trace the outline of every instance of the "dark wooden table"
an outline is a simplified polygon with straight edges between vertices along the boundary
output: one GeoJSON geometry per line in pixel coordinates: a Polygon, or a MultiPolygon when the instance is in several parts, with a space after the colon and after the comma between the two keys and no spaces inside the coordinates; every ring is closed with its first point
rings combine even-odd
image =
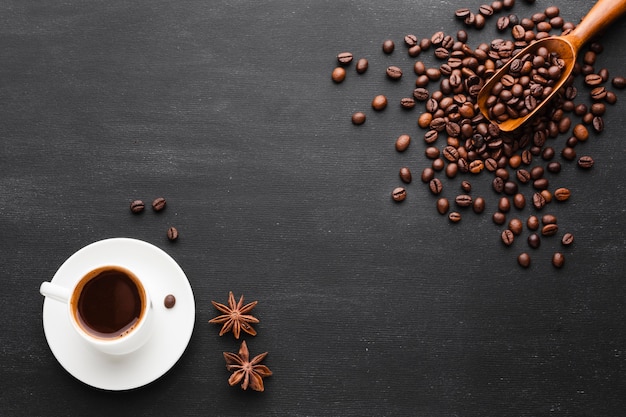
{"type": "MultiPolygon", "coordinates": [[[[594,169],[585,172],[563,160],[563,173],[551,177],[551,189],[561,185],[572,190],[571,200],[545,209],[558,216],[560,229],[575,234],[575,245],[562,249],[558,237],[543,240],[540,249],[530,251],[523,236],[509,249],[500,242],[501,227],[490,221],[498,196],[491,190],[489,174],[472,177],[474,195],[484,195],[488,208],[481,217],[465,210],[460,224],[452,224],[434,210],[435,199],[417,177],[428,162],[416,122],[419,110],[402,111],[396,103],[413,90],[412,62],[402,41],[406,33],[428,38],[438,29],[454,35],[464,25],[453,16],[457,6],[477,10],[481,1],[468,0],[461,4],[431,0],[408,2],[353,1],[265,2],[185,0],[60,2],[9,0],[0,4],[0,267],[1,273],[0,416],[211,415],[456,416],[621,416],[626,408],[626,319],[625,158],[626,94],[618,91],[618,103],[607,110],[605,131],[576,146],[578,154],[594,156],[594,169]],[[183,357],[166,375],[147,386],[128,392],[105,392],[80,383],[60,366],[47,345],[42,326],[42,298],[37,290],[73,252],[90,243],[109,237],[131,237],[147,241],[170,253],[187,274],[196,298],[196,323],[191,341],[183,357]],[[218,337],[219,328],[206,322],[217,314],[210,300],[225,302],[229,290],[257,304],[258,336],[246,338],[252,354],[269,351],[266,363],[273,371],[262,394],[229,387],[222,352],[238,350],[233,336],[218,337]],[[370,60],[369,72],[358,77],[351,65],[345,82],[338,85],[329,80],[336,54],[345,50],[370,60]],[[165,212],[131,215],[128,204],[137,197],[148,202],[161,195],[169,201],[165,212]],[[400,183],[397,170],[406,164],[415,172],[405,201],[396,205],[389,195],[400,183]],[[397,84],[386,79],[383,72],[390,63],[404,68],[406,76],[397,84]],[[387,94],[392,104],[377,114],[368,105],[375,94],[387,94]],[[404,154],[394,151],[395,138],[405,132],[416,139],[404,154]],[[359,128],[349,123],[352,112],[366,110],[369,120],[359,128]],[[522,250],[532,253],[531,268],[521,269],[515,259],[522,250]],[[552,268],[550,258],[556,250],[566,254],[563,269],[552,268]],[[385,56],[380,47],[384,39],[395,39],[397,50],[385,56]],[[173,225],[181,232],[178,242],[168,242],[164,232],[173,225]]],[[[626,75],[625,30],[623,22],[606,33],[598,63],[615,75],[626,75]]],[[[566,20],[579,21],[592,2],[575,0],[558,3],[566,20]]],[[[493,16],[484,31],[469,30],[469,43],[474,47],[497,36],[493,16]]],[[[531,6],[520,0],[513,12],[525,18],[551,4],[541,0],[531,6]]],[[[462,177],[444,182],[449,197],[454,197],[462,177]]],[[[550,141],[559,152],[569,133],[550,141]]],[[[524,219],[533,212],[529,207],[513,215],[524,219]]],[[[435,65],[431,52],[423,59],[435,65]]]]}

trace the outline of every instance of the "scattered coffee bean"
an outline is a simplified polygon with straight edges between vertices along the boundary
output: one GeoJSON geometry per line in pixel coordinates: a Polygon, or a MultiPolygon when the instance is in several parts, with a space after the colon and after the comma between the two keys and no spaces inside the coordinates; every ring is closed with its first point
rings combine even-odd
{"type": "Polygon", "coordinates": [[[355,68],[356,66],[356,72],[360,74],[362,74],[366,72],[368,68],[369,64],[368,60],[365,58],[360,58],[357,62],[355,68]]]}
{"type": "Polygon", "coordinates": [[[523,230],[523,224],[521,220],[517,218],[514,218],[509,221],[508,227],[510,231],[514,233],[513,234],[517,236],[521,234],[523,230]]]}
{"type": "Polygon", "coordinates": [[[437,200],[437,211],[442,215],[446,214],[448,211],[450,206],[449,202],[447,198],[442,197],[437,200]]]}
{"type": "Polygon", "coordinates": [[[378,95],[373,98],[373,99],[371,103],[372,108],[377,111],[380,111],[386,108],[388,102],[386,96],[382,95],[378,95]]]}
{"type": "Polygon", "coordinates": [[[561,241],[564,246],[568,246],[572,244],[574,241],[574,235],[571,233],[565,233],[562,238],[562,241],[561,241]]]}
{"type": "Polygon", "coordinates": [[[135,200],[131,202],[130,207],[131,212],[136,214],[141,212],[145,209],[145,205],[142,200],[135,200]]]}
{"type": "Polygon", "coordinates": [[[621,76],[617,76],[612,79],[612,84],[615,88],[619,89],[623,89],[626,88],[626,77],[621,76]]]}
{"type": "Polygon", "coordinates": [[[402,76],[402,69],[396,66],[390,66],[386,69],[386,73],[389,78],[393,80],[399,80],[402,76]]]}
{"type": "Polygon", "coordinates": [[[476,197],[473,201],[472,207],[473,211],[477,214],[481,214],[485,209],[485,201],[483,197],[476,197]]]}
{"type": "Polygon", "coordinates": [[[588,156],[582,156],[578,159],[578,163],[577,163],[579,167],[585,169],[589,169],[593,167],[594,163],[594,161],[592,157],[588,156]]]}
{"type": "Polygon", "coordinates": [[[342,52],[337,55],[337,58],[338,62],[345,65],[351,63],[353,59],[353,54],[349,52],[342,52]]]}
{"type": "Polygon", "coordinates": [[[406,199],[407,193],[404,187],[396,187],[392,192],[392,197],[394,201],[399,202],[403,201],[406,199]]]}
{"type": "Polygon", "coordinates": [[[152,203],[152,208],[156,211],[162,211],[166,206],[166,200],[162,197],[158,197],[160,198],[156,198],[152,203]]]}
{"type": "Polygon", "coordinates": [[[448,216],[450,221],[454,223],[456,223],[460,221],[461,219],[461,214],[457,212],[450,212],[449,216],[448,216]]]}
{"type": "Polygon", "coordinates": [[[430,190],[433,194],[437,195],[441,193],[443,189],[443,185],[441,181],[437,178],[432,178],[434,179],[430,180],[429,185],[430,190]]]}
{"type": "Polygon", "coordinates": [[[557,189],[554,192],[554,196],[557,201],[565,201],[569,199],[571,194],[570,190],[567,188],[562,187],[557,189]]]}
{"type": "Polygon", "coordinates": [[[415,107],[415,102],[414,98],[409,97],[405,97],[400,100],[400,104],[402,108],[407,109],[411,109],[415,107]]]}
{"type": "Polygon", "coordinates": [[[525,268],[527,268],[530,266],[531,260],[530,256],[528,253],[524,252],[519,255],[518,256],[517,260],[519,265],[525,268]]]}
{"type": "Polygon", "coordinates": [[[399,172],[399,175],[402,181],[407,184],[411,183],[412,179],[412,174],[409,168],[407,167],[402,167],[399,172]]]}
{"type": "Polygon", "coordinates": [[[352,115],[351,119],[353,124],[357,125],[361,125],[366,122],[366,117],[365,113],[361,112],[356,112],[352,115]]]}
{"type": "Polygon", "coordinates": [[[462,194],[457,196],[456,195],[455,202],[459,207],[468,207],[472,205],[473,201],[471,196],[466,194],[462,194]]]}
{"type": "Polygon", "coordinates": [[[390,54],[394,51],[395,47],[395,43],[391,40],[385,40],[382,45],[382,49],[385,54],[390,54]]]}
{"type": "Polygon", "coordinates": [[[521,210],[525,207],[526,203],[526,200],[524,195],[520,193],[518,193],[514,195],[513,200],[513,204],[516,209],[521,210]]]}
{"type": "Polygon", "coordinates": [[[531,248],[536,249],[540,246],[541,240],[538,234],[534,233],[533,233],[529,235],[527,239],[528,244],[531,248]]]}
{"type": "Polygon", "coordinates": [[[527,220],[526,225],[527,223],[527,228],[530,230],[538,230],[540,223],[538,217],[534,215],[531,215],[527,220]]]}
{"type": "Polygon", "coordinates": [[[544,236],[554,236],[558,231],[558,225],[554,223],[550,224],[547,224],[543,226],[541,230],[541,234],[544,236]]]}
{"type": "Polygon", "coordinates": [[[410,136],[406,134],[401,134],[396,140],[395,145],[395,149],[399,152],[403,152],[409,147],[411,140],[410,136]]]}
{"type": "Polygon", "coordinates": [[[334,82],[339,83],[343,82],[346,76],[346,70],[342,67],[336,67],[333,71],[331,77],[334,82]]]}
{"type": "Polygon", "coordinates": [[[492,220],[495,224],[499,225],[503,225],[506,221],[506,214],[502,212],[498,211],[492,215],[492,220]]]}
{"type": "Polygon", "coordinates": [[[501,234],[501,238],[503,243],[507,246],[508,246],[512,245],[515,239],[514,233],[510,230],[509,229],[505,229],[501,234]]]}
{"type": "Polygon", "coordinates": [[[553,255],[552,259],[552,263],[554,267],[559,268],[563,267],[565,260],[565,259],[564,255],[560,252],[555,252],[553,255]]]}
{"type": "Polygon", "coordinates": [[[177,240],[179,235],[177,229],[174,227],[170,227],[167,231],[167,237],[170,241],[174,241],[177,240]]]}
{"type": "Polygon", "coordinates": [[[176,303],[176,299],[174,295],[170,294],[168,294],[164,299],[164,306],[168,309],[170,309],[174,307],[176,303]]]}

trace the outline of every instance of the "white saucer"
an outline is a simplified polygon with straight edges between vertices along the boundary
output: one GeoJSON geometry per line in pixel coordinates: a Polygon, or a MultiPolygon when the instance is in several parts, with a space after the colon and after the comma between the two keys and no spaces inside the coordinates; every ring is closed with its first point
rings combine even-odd
{"type": "Polygon", "coordinates": [[[53,277],[52,282],[69,287],[88,270],[106,264],[115,264],[129,268],[141,276],[152,300],[156,329],[146,344],[128,355],[115,356],[105,354],[88,345],[72,328],[66,304],[46,298],[43,307],[43,323],[45,335],[52,352],[62,366],[77,379],[91,386],[106,390],[126,390],[140,387],[157,379],[168,371],[184,353],[192,334],[195,320],[195,303],[192,289],[182,269],[167,253],[148,243],[130,238],[112,238],[93,243],[79,250],[64,262],[53,277]],[[173,294],[176,298],[175,306],[170,309],[165,308],[163,301],[167,294],[173,294]]]}

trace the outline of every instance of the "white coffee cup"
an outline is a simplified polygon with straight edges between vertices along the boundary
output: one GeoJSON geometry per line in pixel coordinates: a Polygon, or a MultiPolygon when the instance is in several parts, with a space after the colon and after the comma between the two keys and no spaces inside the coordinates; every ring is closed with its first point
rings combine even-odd
{"type": "Polygon", "coordinates": [[[154,309],[148,293],[139,277],[126,268],[116,265],[105,265],[93,269],[77,279],[74,285],[70,288],[49,282],[42,282],[39,292],[50,300],[67,304],[67,311],[74,330],[90,345],[106,354],[121,355],[129,353],[143,346],[152,334],[154,309]]]}

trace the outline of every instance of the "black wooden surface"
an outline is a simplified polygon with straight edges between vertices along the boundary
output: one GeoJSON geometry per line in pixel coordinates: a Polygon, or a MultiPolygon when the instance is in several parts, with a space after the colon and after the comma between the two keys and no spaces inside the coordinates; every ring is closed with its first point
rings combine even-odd
{"type": "MultiPolygon", "coordinates": [[[[412,61],[401,41],[408,32],[426,38],[439,29],[453,34],[464,26],[453,17],[457,7],[477,9],[481,2],[399,1],[163,1],[4,1],[0,5],[0,315],[2,319],[0,351],[0,416],[208,415],[457,416],[621,416],[625,410],[626,274],[624,226],[626,94],[607,111],[605,132],[576,147],[596,160],[595,168],[584,173],[569,162],[550,182],[573,190],[569,203],[548,206],[558,217],[561,229],[577,236],[574,246],[562,250],[558,238],[544,239],[528,271],[517,266],[515,258],[528,247],[522,240],[505,249],[490,218],[496,202],[488,174],[474,179],[474,194],[486,197],[488,210],[481,217],[465,211],[461,223],[453,225],[434,211],[435,199],[417,178],[408,188],[408,200],[396,205],[389,199],[401,166],[410,166],[416,178],[427,163],[416,122],[418,111],[403,112],[396,103],[413,90],[412,61]],[[197,313],[194,333],[185,355],[171,371],[151,385],[129,392],[103,392],[79,383],[58,364],[46,343],[41,322],[42,302],[38,289],[75,250],[103,238],[123,236],[147,240],[171,254],[185,271],[195,292],[197,313]],[[246,339],[252,353],[270,351],[266,363],[274,372],[261,395],[229,386],[221,352],[238,348],[232,336],[217,337],[218,327],[207,323],[216,313],[209,301],[225,302],[229,290],[257,301],[258,337],[246,339]],[[370,71],[358,77],[351,65],[346,82],[336,86],[330,79],[337,53],[346,50],[370,59],[370,71]],[[136,197],[149,201],[163,195],[170,204],[162,214],[131,215],[127,204],[136,197]],[[385,79],[384,68],[392,63],[403,67],[407,76],[397,84],[385,79]],[[368,106],[372,96],[387,93],[390,107],[375,115],[368,106]],[[397,153],[392,145],[401,132],[417,138],[406,153],[397,153]],[[355,128],[348,118],[356,109],[368,112],[367,124],[355,128]],[[565,252],[566,266],[559,271],[549,264],[554,250],[565,252]],[[396,41],[396,53],[386,57],[379,46],[387,37],[396,41]],[[180,230],[180,241],[169,243],[164,233],[171,224],[180,230]]],[[[615,75],[626,75],[623,20],[605,35],[599,63],[615,75]]],[[[593,2],[575,0],[558,3],[566,20],[578,21],[593,2]]],[[[484,32],[469,30],[471,46],[496,37],[494,17],[484,32]]],[[[519,0],[514,12],[525,17],[550,5],[540,0],[533,7],[519,0]]],[[[459,178],[444,183],[451,198],[459,191],[459,178]]],[[[552,142],[559,150],[568,135],[552,142]]],[[[518,213],[524,220],[532,210],[518,213]]]]}

